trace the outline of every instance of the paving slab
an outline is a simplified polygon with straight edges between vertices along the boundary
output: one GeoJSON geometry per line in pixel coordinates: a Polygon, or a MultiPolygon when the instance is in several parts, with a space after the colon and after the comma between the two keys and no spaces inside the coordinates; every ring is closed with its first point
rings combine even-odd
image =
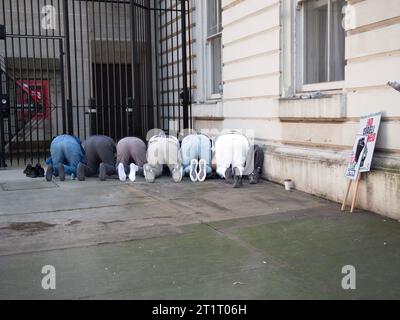
{"type": "Polygon", "coordinates": [[[398,222],[362,210],[354,214],[342,213],[339,205],[298,191],[286,192],[282,186],[265,181],[253,187],[246,183],[242,189],[235,189],[219,180],[210,180],[203,183],[192,183],[187,179],[178,185],[166,176],[149,185],[141,177],[134,183],[122,183],[113,178],[103,183],[93,177],[84,182],[71,181],[47,183],[41,179],[25,178],[20,171],[0,171],[0,288],[0,299],[332,299],[400,299],[400,226],[398,222]],[[41,287],[42,269],[46,264],[56,267],[57,289],[48,291],[41,287]],[[343,277],[342,268],[346,265],[355,266],[357,273],[357,290],[343,290],[341,283],[343,277]]]}

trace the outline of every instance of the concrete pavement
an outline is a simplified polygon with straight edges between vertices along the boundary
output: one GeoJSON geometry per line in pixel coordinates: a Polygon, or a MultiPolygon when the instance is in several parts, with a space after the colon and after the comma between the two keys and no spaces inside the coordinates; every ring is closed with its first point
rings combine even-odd
{"type": "Polygon", "coordinates": [[[167,176],[149,185],[140,177],[136,183],[122,183],[116,180],[100,181],[94,178],[84,182],[72,181],[47,183],[42,179],[31,179],[23,176],[21,171],[0,171],[0,299],[24,298],[31,299],[310,299],[362,299],[400,298],[400,226],[398,222],[367,212],[359,211],[355,214],[341,213],[339,205],[299,192],[285,192],[282,186],[266,182],[253,186],[247,184],[241,189],[233,189],[218,179],[194,184],[188,180],[176,185],[167,176]],[[357,290],[342,290],[342,269],[346,264],[356,267],[357,290]],[[43,265],[53,265],[56,270],[56,290],[45,291],[41,286],[43,265]]]}

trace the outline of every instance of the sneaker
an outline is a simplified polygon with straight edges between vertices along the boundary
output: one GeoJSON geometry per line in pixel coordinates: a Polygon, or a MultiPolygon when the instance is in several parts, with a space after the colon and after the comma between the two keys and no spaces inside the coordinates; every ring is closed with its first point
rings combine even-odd
{"type": "Polygon", "coordinates": [[[238,169],[240,168],[235,167],[233,170],[234,175],[233,177],[234,183],[233,188],[238,188],[242,187],[243,183],[242,182],[242,175],[240,170],[238,169]]]}
{"type": "Polygon", "coordinates": [[[198,169],[199,163],[197,159],[192,159],[190,165],[190,171],[189,175],[192,182],[196,182],[198,179],[198,169]]]}
{"type": "Polygon", "coordinates": [[[99,177],[100,181],[105,181],[106,179],[106,167],[104,163],[100,163],[99,168],[99,177]]]}
{"type": "Polygon", "coordinates": [[[233,182],[233,172],[231,167],[230,167],[226,169],[225,174],[225,179],[226,183],[231,184],[233,184],[234,180],[233,182]]]}
{"type": "Polygon", "coordinates": [[[133,163],[130,165],[130,168],[129,179],[131,182],[135,182],[136,178],[136,172],[137,172],[139,168],[133,163]]]}
{"type": "Polygon", "coordinates": [[[118,166],[118,176],[120,181],[125,182],[127,177],[126,176],[124,165],[121,162],[118,166]]]}
{"type": "Polygon", "coordinates": [[[59,177],[60,181],[65,181],[65,171],[64,164],[60,164],[59,169],[59,177]]]}
{"type": "Polygon", "coordinates": [[[85,168],[83,163],[79,163],[77,169],[77,179],[80,181],[85,181],[85,168]]]}
{"type": "Polygon", "coordinates": [[[54,166],[50,165],[47,167],[46,174],[46,180],[50,182],[51,180],[52,182],[53,172],[53,167],[54,166]]]}
{"type": "Polygon", "coordinates": [[[181,182],[181,181],[183,177],[183,167],[179,165],[175,165],[174,169],[172,171],[172,177],[174,181],[174,182],[178,183],[181,182]]]}
{"type": "Polygon", "coordinates": [[[153,170],[150,165],[146,164],[143,169],[144,169],[144,174],[145,178],[148,183],[154,183],[155,181],[155,174],[153,170]]]}
{"type": "Polygon", "coordinates": [[[202,158],[199,162],[199,169],[198,173],[197,178],[199,182],[204,182],[206,178],[207,174],[207,170],[206,161],[203,159],[202,158]]]}

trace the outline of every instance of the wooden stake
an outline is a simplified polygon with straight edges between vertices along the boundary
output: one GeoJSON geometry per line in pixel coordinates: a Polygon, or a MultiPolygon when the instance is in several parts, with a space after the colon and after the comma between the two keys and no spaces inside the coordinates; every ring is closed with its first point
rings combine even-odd
{"type": "Polygon", "coordinates": [[[353,213],[354,211],[355,206],[357,197],[358,195],[359,185],[360,181],[361,173],[359,173],[357,178],[355,190],[352,202],[352,204],[350,212],[353,213]]]}
{"type": "Polygon", "coordinates": [[[346,205],[349,194],[352,183],[352,180],[349,180],[346,193],[344,198],[343,201],[341,209],[341,211],[345,211],[346,207],[346,205]]]}

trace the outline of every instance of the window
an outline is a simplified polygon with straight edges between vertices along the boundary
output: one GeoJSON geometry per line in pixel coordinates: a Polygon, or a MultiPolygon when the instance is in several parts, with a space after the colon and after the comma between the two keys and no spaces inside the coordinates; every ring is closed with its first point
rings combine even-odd
{"type": "Polygon", "coordinates": [[[302,8],[302,38],[303,70],[302,81],[303,85],[331,82],[335,82],[344,80],[345,55],[345,31],[342,25],[343,15],[342,10],[346,4],[346,0],[301,0],[302,8]]]}
{"type": "Polygon", "coordinates": [[[222,17],[221,0],[207,0],[207,31],[206,35],[207,55],[209,75],[208,84],[209,82],[209,88],[208,90],[211,97],[217,95],[221,94],[222,80],[222,56],[221,52],[222,46],[222,17]]]}

